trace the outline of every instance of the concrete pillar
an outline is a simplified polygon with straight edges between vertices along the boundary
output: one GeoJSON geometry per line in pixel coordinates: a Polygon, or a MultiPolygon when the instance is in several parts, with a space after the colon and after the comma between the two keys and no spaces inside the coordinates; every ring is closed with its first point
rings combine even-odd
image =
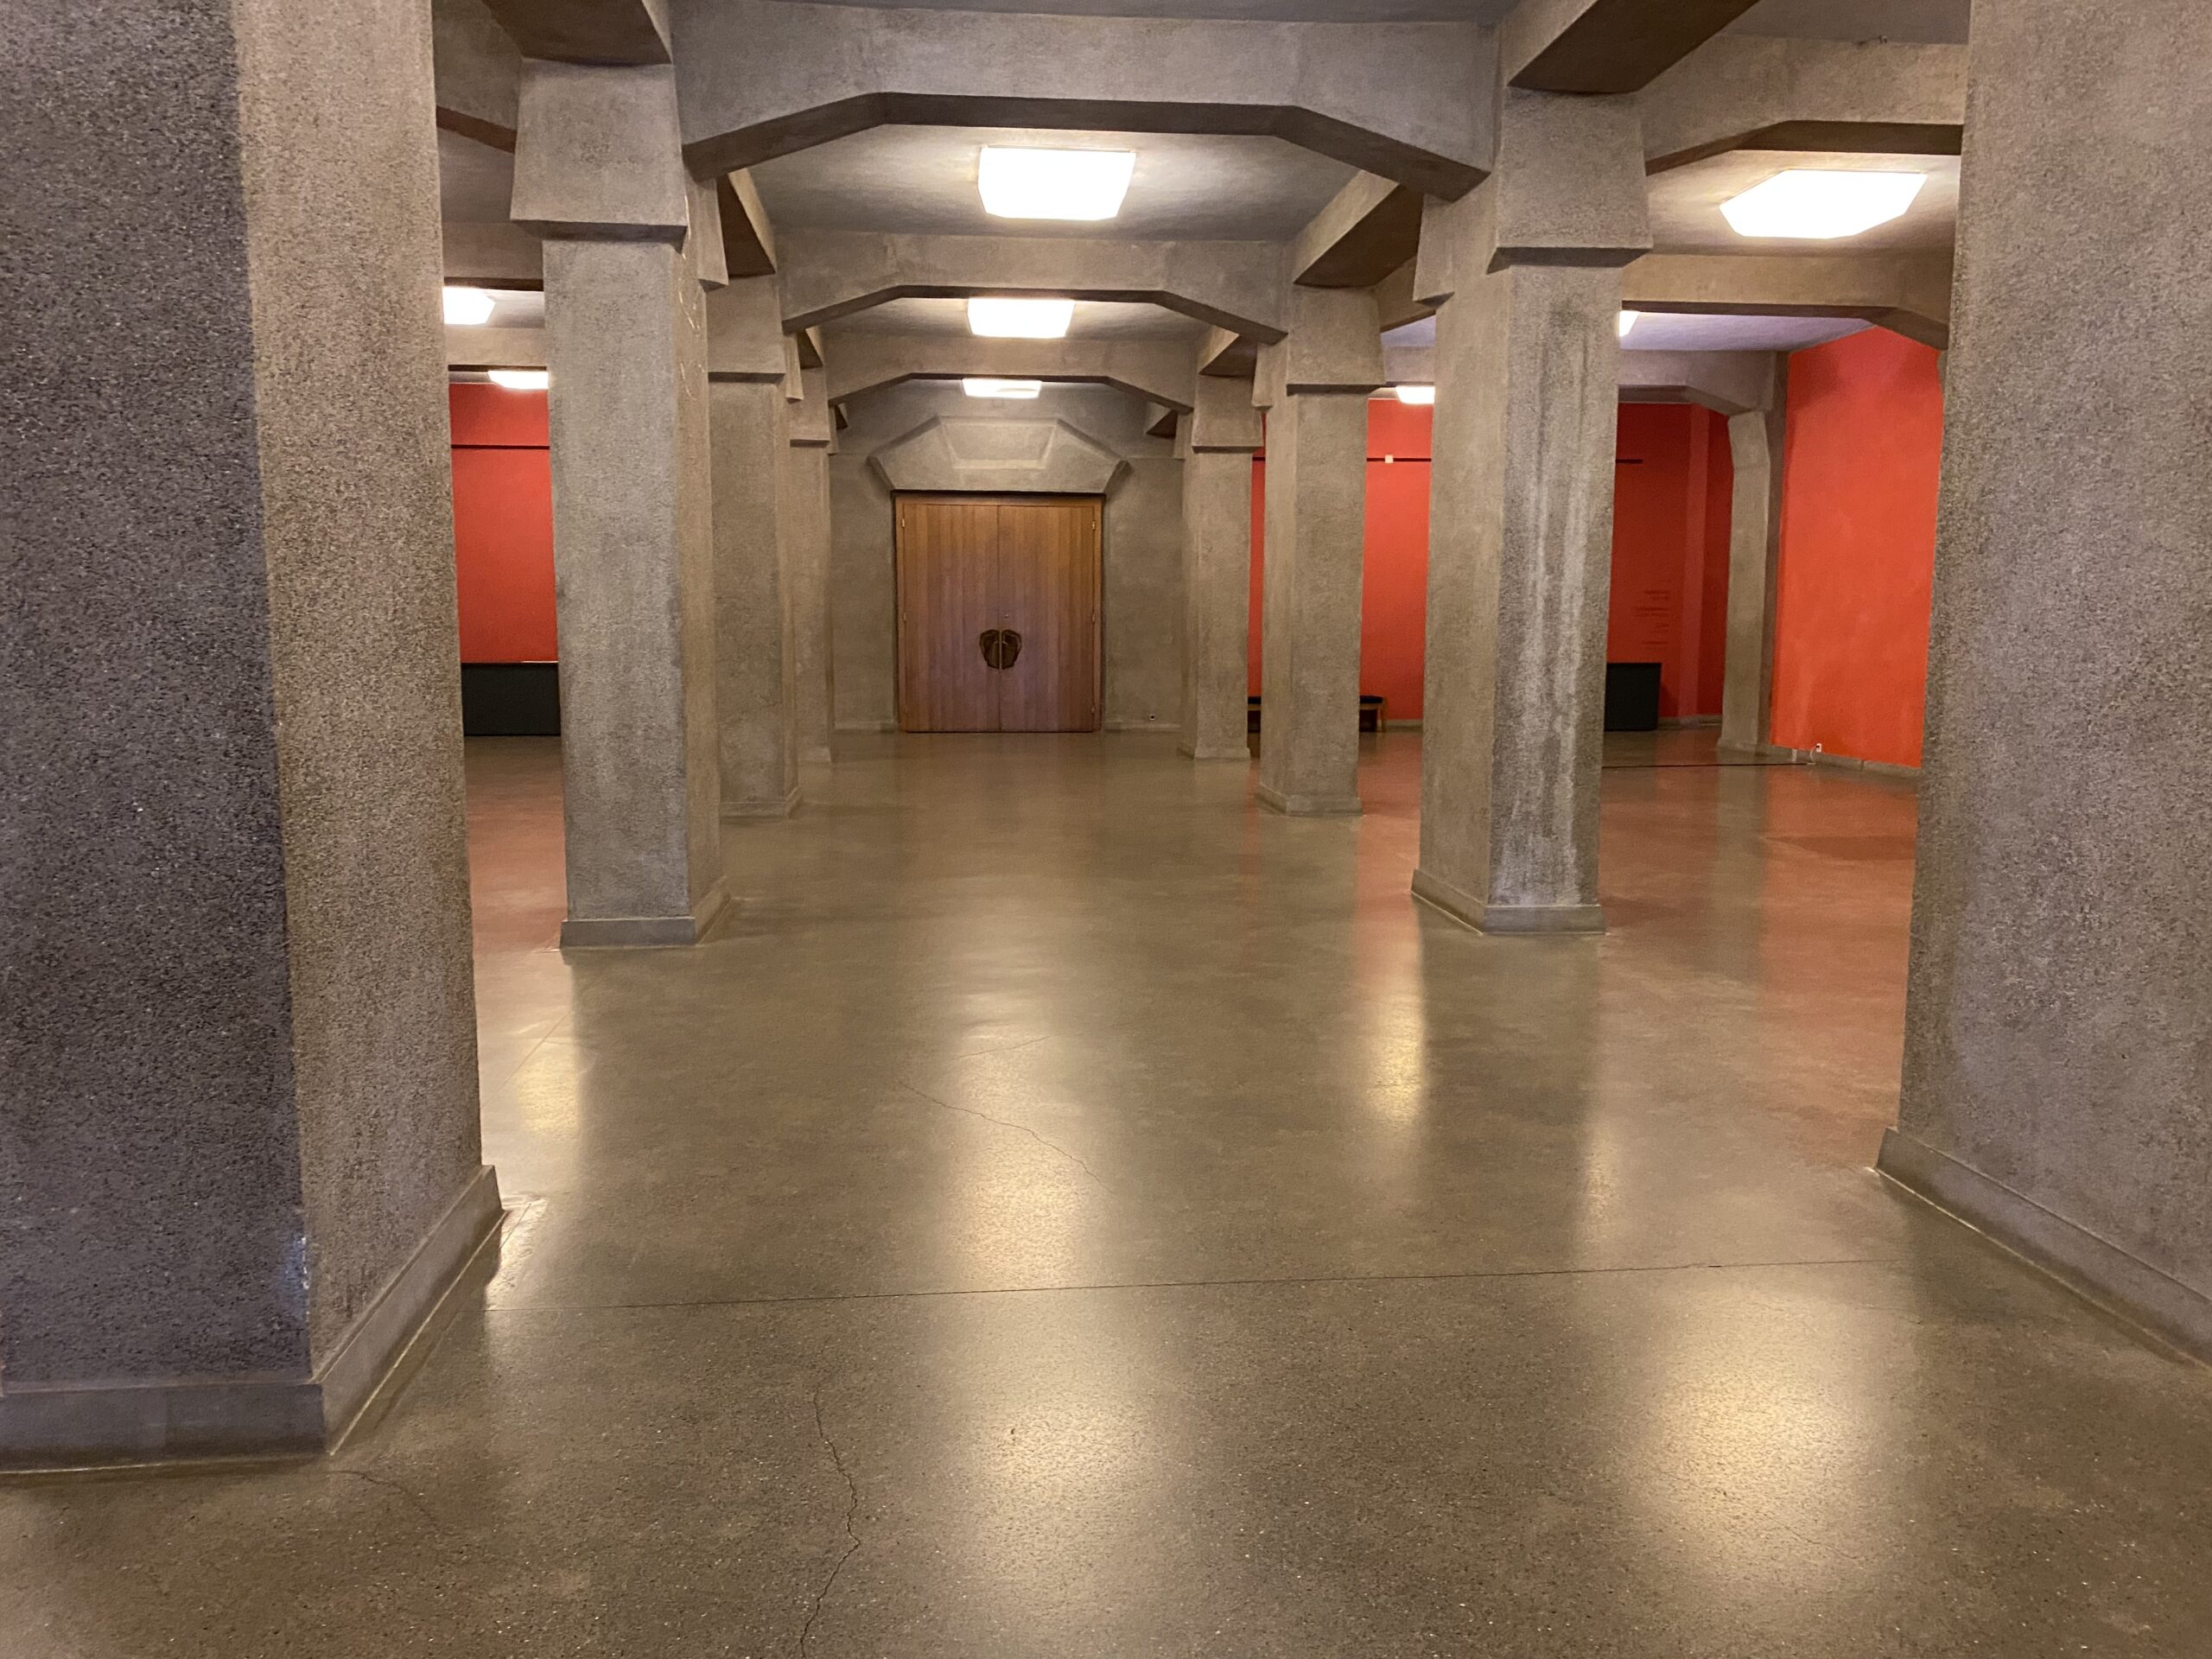
{"type": "Polygon", "coordinates": [[[774,276],[734,281],[710,297],[716,693],[723,818],[782,817],[795,809],[799,790],[789,586],[784,572],[787,543],[780,524],[789,433],[785,388],[787,359],[774,276]]]}
{"type": "Polygon", "coordinates": [[[830,531],[828,464],[836,433],[822,368],[795,370],[787,391],[799,394],[789,402],[781,524],[785,540],[784,567],[789,579],[792,623],[791,652],[795,684],[794,721],[800,759],[808,763],[829,763],[832,758],[834,686],[829,595],[830,531]]]}
{"type": "Polygon", "coordinates": [[[1185,613],[1179,753],[1194,760],[1249,762],[1249,637],[1250,593],[1252,456],[1261,444],[1261,423],[1248,381],[1198,376],[1193,409],[1182,421],[1178,448],[1182,461],[1184,582],[1185,613]]]}
{"type": "Polygon", "coordinates": [[[1950,355],[1902,1096],[1879,1166],[1974,1225],[2202,1356],[2212,1357],[2212,470],[2206,467],[2205,394],[2212,363],[2202,251],[2212,243],[2212,194],[2173,156],[2201,151],[2212,93],[2212,12],[2196,0],[2144,0],[2120,15],[2094,0],[2019,0],[1978,9],[1968,92],[1955,346],[1950,355]]]}
{"type": "Polygon", "coordinates": [[[1356,814],[1361,808],[1356,787],[1368,396],[1384,378],[1374,296],[1366,291],[1294,289],[1288,308],[1294,326],[1287,340],[1262,349],[1254,397],[1267,409],[1262,627],[1262,703],[1258,799],[1273,809],[1293,815],[1356,814]]]}
{"type": "Polygon", "coordinates": [[[1487,932],[1586,931],[1604,927],[1597,887],[1598,802],[1618,410],[1619,268],[1649,245],[1640,141],[1632,106],[1622,99],[1560,97],[1503,90],[1498,171],[1459,203],[1429,202],[1423,221],[1416,289],[1438,311],[1420,856],[1415,894],[1487,932]]]}
{"type": "Polygon", "coordinates": [[[57,9],[11,20],[14,79],[41,96],[0,105],[9,183],[10,374],[0,376],[0,467],[9,504],[0,558],[0,1464],[30,1465],[320,1449],[345,1427],[498,1221],[499,1193],[480,1154],[439,269],[438,194],[428,30],[412,0],[364,0],[348,7],[182,6],[82,22],[57,9]],[[126,167],[87,132],[141,136],[126,167]]]}
{"type": "Polygon", "coordinates": [[[672,72],[525,61],[522,73],[512,216],[543,237],[569,907],[563,945],[689,944],[700,938],[727,899],[721,864],[712,703],[712,528],[709,498],[704,308],[698,271],[683,251],[690,210],[677,144],[672,72]]]}
{"type": "Polygon", "coordinates": [[[1773,407],[1732,415],[1728,425],[1733,474],[1724,685],[1719,747],[1724,753],[1758,754],[1770,743],[1773,655],[1786,397],[1786,356],[1777,359],[1773,407]]]}

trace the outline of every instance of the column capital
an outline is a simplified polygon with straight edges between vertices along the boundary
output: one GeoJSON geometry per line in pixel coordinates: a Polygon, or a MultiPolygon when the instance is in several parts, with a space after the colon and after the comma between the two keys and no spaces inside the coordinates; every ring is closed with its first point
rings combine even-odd
{"type": "Polygon", "coordinates": [[[1192,407],[1187,417],[1181,422],[1177,448],[1179,456],[1213,453],[1254,454],[1262,447],[1262,427],[1259,410],[1253,403],[1253,382],[1230,378],[1198,376],[1195,378],[1192,407]]]}
{"type": "Polygon", "coordinates": [[[1252,400],[1260,408],[1272,407],[1288,395],[1337,392],[1367,394],[1385,383],[1379,318],[1373,293],[1359,289],[1320,289],[1291,287],[1285,308],[1292,327],[1284,340],[1260,347],[1252,400]]]}
{"type": "Polygon", "coordinates": [[[682,161],[673,69],[669,67],[604,67],[524,60],[519,81],[515,172],[510,217],[547,237],[683,242],[691,224],[690,187],[682,161]]]}
{"type": "Polygon", "coordinates": [[[709,380],[784,382],[790,370],[790,346],[781,327],[777,278],[768,276],[735,280],[707,292],[705,307],[708,327],[707,370],[709,380]]]}

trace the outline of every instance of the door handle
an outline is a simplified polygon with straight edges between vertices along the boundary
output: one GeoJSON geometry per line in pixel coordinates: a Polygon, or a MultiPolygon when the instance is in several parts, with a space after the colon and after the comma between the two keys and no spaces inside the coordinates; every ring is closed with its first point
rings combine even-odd
{"type": "Polygon", "coordinates": [[[1023,637],[1014,630],[993,628],[985,630],[978,637],[979,651],[986,664],[996,671],[1012,668],[1019,656],[1023,637]]]}

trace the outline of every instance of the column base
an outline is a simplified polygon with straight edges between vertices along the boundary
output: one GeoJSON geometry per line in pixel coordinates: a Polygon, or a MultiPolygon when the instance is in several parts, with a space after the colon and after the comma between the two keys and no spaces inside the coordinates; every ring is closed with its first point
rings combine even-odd
{"type": "Polygon", "coordinates": [[[1255,786],[1255,796],[1262,804],[1287,816],[1358,816],[1363,809],[1357,792],[1341,795],[1324,794],[1287,794],[1262,783],[1255,786]]]}
{"type": "Polygon", "coordinates": [[[437,1314],[480,1251],[497,1236],[502,1215],[495,1171],[483,1166],[391,1281],[354,1321],[321,1369],[313,1376],[16,1387],[0,1391],[0,1469],[93,1468],[181,1461],[308,1456],[334,1446],[421,1338],[433,1331],[437,1314]]]}
{"type": "Polygon", "coordinates": [[[1249,743],[1242,744],[1231,747],[1208,744],[1196,744],[1188,741],[1180,741],[1178,745],[1178,754],[1199,762],[1231,761],[1249,764],[1253,757],[1249,743]]]}
{"type": "Polygon", "coordinates": [[[2198,1359],[2212,1362],[2212,1299],[1936,1148],[1893,1127],[1886,1131],[1875,1167],[1886,1179],[2040,1268],[2093,1304],[2198,1359]]]}
{"type": "Polygon", "coordinates": [[[830,764],[834,759],[831,747],[826,743],[808,747],[802,753],[802,762],[805,764],[830,764]]]}
{"type": "Polygon", "coordinates": [[[1505,935],[1568,934],[1600,934],[1606,930],[1601,905],[1551,906],[1497,905],[1486,903],[1417,868],[1410,887],[1414,897],[1482,933],[1505,935]]]}
{"type": "Polygon", "coordinates": [[[560,936],[561,949],[691,946],[702,943],[729,901],[726,884],[718,880],[690,915],[632,918],[569,918],[563,921],[560,936]]]}
{"type": "Polygon", "coordinates": [[[789,817],[798,807],[801,796],[800,787],[795,784],[784,797],[724,800],[720,810],[720,817],[723,821],[784,817],[789,817]]]}

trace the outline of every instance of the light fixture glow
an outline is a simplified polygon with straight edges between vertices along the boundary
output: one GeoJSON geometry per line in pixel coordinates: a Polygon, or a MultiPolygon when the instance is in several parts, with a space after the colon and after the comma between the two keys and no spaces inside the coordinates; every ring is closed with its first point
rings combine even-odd
{"type": "Polygon", "coordinates": [[[1434,385],[1398,385],[1394,389],[1395,397],[1402,404],[1411,405],[1434,405],[1436,391],[1434,385]]]}
{"type": "Polygon", "coordinates": [[[495,305],[494,296],[485,289],[464,286],[447,286],[442,290],[443,321],[446,324],[459,326],[481,326],[489,320],[495,305]]]}
{"type": "Polygon", "coordinates": [[[963,379],[963,391],[969,397],[1033,399],[1040,396],[1041,382],[1035,379],[1017,379],[982,377],[972,377],[963,379]]]}
{"type": "Polygon", "coordinates": [[[1781,172],[1723,205],[1720,211],[1738,234],[1751,238],[1834,239],[1850,237],[1903,216],[1925,184],[1927,175],[1916,173],[1790,169],[1781,172]]]}
{"type": "Polygon", "coordinates": [[[1071,326],[1074,301],[1068,299],[973,297],[967,302],[970,330],[976,336],[993,338],[1055,339],[1065,337],[1071,326]]]}
{"type": "Polygon", "coordinates": [[[1624,309],[1618,313],[1617,327],[1618,338],[1624,340],[1640,319],[1641,314],[1634,310],[1624,309]]]}
{"type": "Polygon", "coordinates": [[[509,391],[545,391],[550,383],[549,372],[543,369],[495,369],[488,371],[488,377],[492,384],[509,391]]]}
{"type": "Polygon", "coordinates": [[[1128,150],[1056,149],[986,145],[981,150],[978,165],[978,188],[986,211],[994,216],[1016,219],[1096,221],[1110,219],[1118,213],[1131,180],[1136,156],[1128,150]]]}

